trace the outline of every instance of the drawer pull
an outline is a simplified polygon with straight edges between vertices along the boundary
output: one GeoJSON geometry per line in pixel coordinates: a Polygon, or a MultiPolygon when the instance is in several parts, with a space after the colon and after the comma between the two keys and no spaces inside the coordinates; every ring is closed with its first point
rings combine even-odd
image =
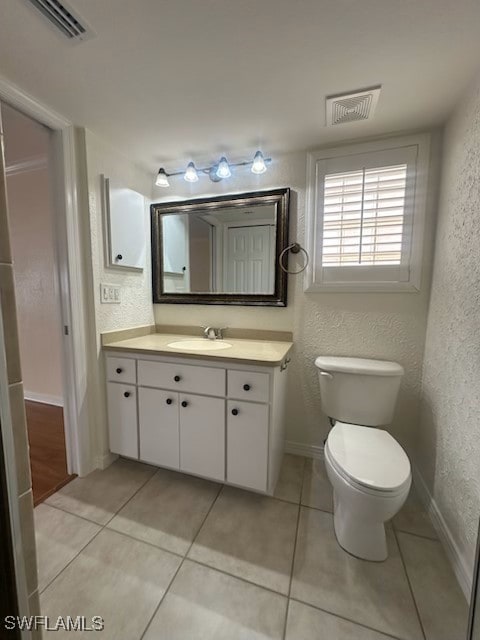
{"type": "Polygon", "coordinates": [[[168,405],[171,405],[173,402],[174,401],[170,398],[169,397],[166,401],[167,406],[168,405]]]}
{"type": "Polygon", "coordinates": [[[131,393],[127,391],[125,391],[123,395],[124,395],[125,399],[126,398],[130,397],[131,393]]]}
{"type": "Polygon", "coordinates": [[[251,385],[249,384],[244,384],[243,387],[244,391],[249,391],[251,389],[251,385]]]}
{"type": "Polygon", "coordinates": [[[184,408],[188,406],[188,402],[184,400],[181,404],[184,408]]]}
{"type": "Polygon", "coordinates": [[[177,382],[181,381],[181,376],[177,375],[174,376],[174,381],[177,382]]]}
{"type": "Polygon", "coordinates": [[[231,415],[237,416],[239,414],[239,410],[235,408],[233,409],[232,409],[231,413],[233,414],[231,415]]]}
{"type": "Polygon", "coordinates": [[[123,371],[124,370],[120,367],[118,367],[117,369],[116,367],[116,372],[117,374],[121,374],[123,371]]]}

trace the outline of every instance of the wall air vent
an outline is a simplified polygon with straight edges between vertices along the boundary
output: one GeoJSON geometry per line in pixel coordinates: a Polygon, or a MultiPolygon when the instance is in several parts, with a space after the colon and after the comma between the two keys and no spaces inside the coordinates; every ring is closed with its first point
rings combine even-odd
{"type": "Polygon", "coordinates": [[[72,8],[65,3],[57,0],[26,0],[32,5],[65,37],[71,42],[77,42],[86,40],[92,38],[95,34],[75,12],[72,8]]]}
{"type": "Polygon", "coordinates": [[[352,93],[335,95],[326,97],[326,125],[329,126],[357,121],[368,120],[373,116],[379,97],[381,86],[379,86],[352,93]]]}

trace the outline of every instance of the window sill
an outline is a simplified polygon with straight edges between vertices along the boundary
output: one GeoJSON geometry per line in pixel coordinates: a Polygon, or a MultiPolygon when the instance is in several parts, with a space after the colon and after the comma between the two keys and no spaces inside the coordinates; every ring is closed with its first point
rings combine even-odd
{"type": "Polygon", "coordinates": [[[396,283],[392,282],[379,283],[354,282],[356,283],[346,282],[344,283],[338,282],[332,283],[314,283],[307,286],[304,291],[306,293],[420,293],[420,288],[409,282],[401,282],[396,283]]]}

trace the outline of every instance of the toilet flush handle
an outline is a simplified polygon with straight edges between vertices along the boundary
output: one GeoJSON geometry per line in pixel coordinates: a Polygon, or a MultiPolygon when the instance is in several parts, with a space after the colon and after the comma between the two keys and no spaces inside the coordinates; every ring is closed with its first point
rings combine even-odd
{"type": "Polygon", "coordinates": [[[324,376],[330,379],[333,379],[333,375],[330,373],[326,371],[320,370],[319,373],[319,375],[324,376]]]}

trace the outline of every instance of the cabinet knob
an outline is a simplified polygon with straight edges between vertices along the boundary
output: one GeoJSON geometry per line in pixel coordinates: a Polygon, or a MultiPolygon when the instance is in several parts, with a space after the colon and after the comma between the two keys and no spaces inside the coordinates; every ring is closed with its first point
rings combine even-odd
{"type": "Polygon", "coordinates": [[[170,398],[169,397],[166,401],[167,406],[168,405],[171,405],[173,402],[174,401],[170,398]]]}
{"type": "Polygon", "coordinates": [[[239,414],[239,410],[237,409],[232,409],[231,413],[233,414],[231,415],[237,416],[239,414]]]}
{"type": "Polygon", "coordinates": [[[117,369],[116,367],[116,372],[117,374],[121,374],[123,371],[123,369],[119,367],[117,369]]]}
{"type": "Polygon", "coordinates": [[[181,376],[177,375],[174,376],[174,381],[177,382],[179,382],[181,380],[181,376]]]}
{"type": "Polygon", "coordinates": [[[123,255],[121,254],[117,254],[116,256],[116,260],[122,261],[121,260],[123,259],[123,255]]]}
{"type": "Polygon", "coordinates": [[[130,397],[131,393],[127,391],[125,391],[123,395],[124,395],[125,399],[126,398],[130,397]]]}
{"type": "Polygon", "coordinates": [[[252,387],[248,384],[244,384],[243,387],[244,391],[249,391],[251,388],[252,387]]]}
{"type": "Polygon", "coordinates": [[[188,402],[184,400],[181,404],[184,408],[188,406],[188,402]]]}

